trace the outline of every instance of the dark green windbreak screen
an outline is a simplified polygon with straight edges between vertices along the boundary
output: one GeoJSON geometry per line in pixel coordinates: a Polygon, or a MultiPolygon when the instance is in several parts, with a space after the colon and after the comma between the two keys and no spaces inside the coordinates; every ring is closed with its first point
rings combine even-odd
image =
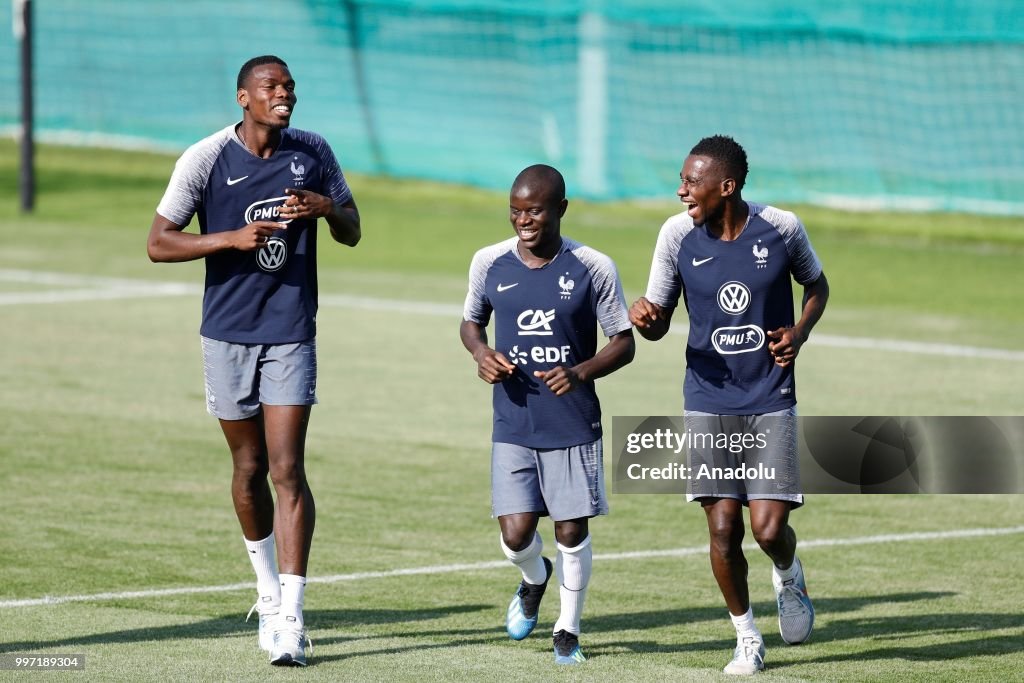
{"type": "MultiPolygon", "coordinates": [[[[602,199],[672,197],[683,158],[699,137],[729,133],[747,148],[752,163],[746,197],[763,201],[1024,214],[1024,10],[1016,0],[849,0],[743,0],[725,3],[697,0],[628,2],[507,0],[252,1],[232,0],[35,0],[37,130],[41,139],[179,149],[240,118],[234,99],[236,70],[250,56],[272,52],[287,60],[298,83],[299,104],[292,125],[324,133],[348,170],[461,182],[503,190],[525,165],[545,161],[564,171],[573,194],[602,199]]],[[[10,134],[18,123],[18,71],[10,0],[0,2],[0,126],[10,134]]]]}

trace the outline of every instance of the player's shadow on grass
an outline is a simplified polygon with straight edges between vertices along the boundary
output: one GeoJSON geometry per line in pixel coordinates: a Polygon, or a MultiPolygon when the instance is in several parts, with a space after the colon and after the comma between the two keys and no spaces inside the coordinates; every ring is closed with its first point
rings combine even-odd
{"type": "MultiPolygon", "coordinates": [[[[250,635],[255,639],[257,628],[255,619],[247,623],[242,615],[233,614],[191,623],[129,629],[48,640],[29,640],[14,642],[0,643],[0,652],[25,652],[37,649],[170,640],[201,639],[250,635]]],[[[402,610],[376,609],[314,610],[305,612],[306,623],[313,629],[353,628],[360,626],[379,624],[393,624],[426,621],[486,610],[493,610],[493,605],[452,605],[438,608],[402,610]]],[[[408,634],[422,636],[423,632],[408,634]]]]}
{"type": "MultiPolygon", "coordinates": [[[[985,656],[1003,656],[1021,653],[1024,649],[1024,641],[1018,632],[1009,635],[987,636],[965,640],[956,640],[945,638],[940,642],[923,645],[891,645],[867,650],[859,649],[853,652],[839,653],[799,660],[784,664],[773,664],[773,668],[802,664],[836,663],[850,661],[863,662],[867,660],[895,661],[902,660],[925,661],[944,661],[985,656]]],[[[914,621],[942,617],[953,620],[959,617],[983,617],[996,623],[990,629],[1021,627],[1024,622],[1019,616],[1011,625],[1009,618],[1002,620],[1003,626],[997,617],[1009,615],[925,615],[914,617],[914,621]]],[[[897,640],[908,636],[906,631],[891,632],[880,630],[872,633],[875,639],[886,639],[897,640]]],[[[909,634],[912,635],[929,635],[932,631],[925,629],[909,634]]],[[[959,631],[951,627],[940,632],[945,635],[959,631]]],[[[894,625],[886,622],[882,628],[894,625]]]]}
{"type": "MultiPolygon", "coordinates": [[[[508,639],[503,625],[498,622],[504,617],[504,612],[498,612],[493,605],[472,605],[460,607],[450,607],[446,613],[436,614],[437,610],[424,610],[424,616],[418,616],[418,610],[404,611],[400,612],[385,610],[370,614],[369,618],[353,617],[352,610],[316,610],[304,612],[307,625],[318,632],[345,631],[361,625],[380,624],[398,625],[415,621],[423,621],[476,611],[485,611],[494,612],[496,626],[490,629],[472,628],[461,629],[446,627],[435,630],[395,630],[386,637],[395,639],[410,638],[450,637],[456,636],[483,641],[508,639]]],[[[369,638],[376,639],[379,635],[353,637],[344,635],[333,637],[320,635],[315,642],[324,645],[347,642],[369,638]]]]}
{"type": "MultiPolygon", "coordinates": [[[[829,615],[827,623],[816,626],[810,643],[823,643],[855,639],[980,633],[1024,627],[1024,614],[947,613],[842,619],[835,616],[884,603],[905,603],[934,600],[954,596],[953,592],[925,591],[838,598],[819,597],[814,599],[817,615],[829,615]]],[[[698,607],[694,608],[587,616],[585,628],[590,632],[626,632],[704,622],[718,624],[726,638],[667,643],[650,640],[625,640],[587,647],[587,657],[617,654],[625,651],[649,653],[672,653],[731,649],[735,644],[724,618],[724,607],[698,607]]],[[[941,658],[970,657],[979,652],[973,640],[965,647],[945,637],[941,645],[918,647],[891,646],[877,650],[878,659],[896,656],[927,659],[933,651],[943,650],[941,658]]],[[[776,607],[775,603],[754,603],[754,608],[767,646],[774,648],[786,647],[774,625],[776,607]]],[[[976,642],[986,644],[984,653],[1000,654],[1024,651],[1024,639],[996,636],[976,642]]],[[[845,655],[834,655],[817,660],[800,660],[799,663],[837,661],[875,656],[876,651],[858,652],[845,655]]],[[[772,667],[787,666],[776,662],[772,667]]]]}

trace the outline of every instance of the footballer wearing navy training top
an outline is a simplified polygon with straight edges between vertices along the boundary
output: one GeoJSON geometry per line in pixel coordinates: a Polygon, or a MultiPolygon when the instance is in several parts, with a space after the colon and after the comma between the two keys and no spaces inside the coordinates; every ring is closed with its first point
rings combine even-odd
{"type": "Polygon", "coordinates": [[[749,505],[752,532],[761,549],[771,558],[782,639],[791,645],[807,640],[814,624],[814,610],[807,593],[802,567],[796,555],[796,535],[789,523],[789,510],[804,503],[799,490],[794,364],[799,351],[824,311],[830,288],[801,221],[793,213],[744,201],[741,196],[748,169],[746,151],[730,137],[718,135],[702,139],[685,158],[677,194],[687,209],[664,223],[656,246],[646,295],[630,306],[630,319],[644,338],[655,341],[665,337],[681,297],[689,320],[684,387],[684,420],[704,431],[710,424],[722,431],[738,430],[751,433],[768,423],[778,428],[769,448],[748,448],[732,464],[777,466],[795,486],[785,488],[754,478],[727,488],[720,482],[692,482],[688,498],[700,502],[707,516],[712,568],[738,635],[733,659],[724,669],[727,674],[752,675],[764,668],[764,640],[755,625],[748,592],[747,567],[741,544],[744,534],[742,505],[749,505]],[[794,321],[792,279],[805,289],[800,319],[794,321]]]}
{"type": "Polygon", "coordinates": [[[493,386],[492,513],[499,520],[502,552],[522,571],[522,580],[506,612],[506,629],[511,639],[522,640],[537,624],[539,604],[553,570],[551,562],[542,556],[542,542],[537,530],[540,515],[554,519],[561,612],[553,628],[555,662],[572,665],[585,661],[579,643],[581,613],[591,572],[592,550],[588,518],[607,513],[603,474],[601,412],[593,381],[626,365],[634,358],[634,340],[615,264],[605,255],[561,235],[560,224],[568,205],[563,176],[551,166],[535,165],[520,172],[510,191],[510,220],[517,236],[477,251],[472,261],[460,337],[478,365],[478,377],[493,386]],[[488,346],[486,327],[493,312],[495,319],[495,346],[488,346]],[[598,325],[609,340],[598,352],[598,325]]]}
{"type": "Polygon", "coordinates": [[[295,83],[284,60],[268,55],[249,59],[238,72],[236,97],[244,118],[191,146],[179,159],[155,215],[148,239],[148,253],[153,262],[207,261],[201,333],[208,412],[218,418],[233,458],[232,500],[257,580],[258,600],[252,609],[259,612],[259,643],[275,665],[305,666],[307,642],[302,612],[307,565],[315,521],[315,506],[304,472],[305,435],[316,389],[317,218],[325,218],[334,241],[354,247],[361,238],[360,217],[340,166],[326,141],[315,133],[288,128],[296,99],[295,83]],[[195,215],[198,219],[199,234],[183,231],[195,215]],[[267,480],[268,473],[277,495],[276,511],[267,480]]]}

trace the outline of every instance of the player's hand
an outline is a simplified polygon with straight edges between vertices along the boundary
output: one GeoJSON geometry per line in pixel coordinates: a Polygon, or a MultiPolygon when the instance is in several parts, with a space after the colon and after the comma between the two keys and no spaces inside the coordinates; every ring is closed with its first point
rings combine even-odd
{"type": "Polygon", "coordinates": [[[628,312],[630,322],[638,329],[648,329],[660,319],[659,308],[644,297],[642,297],[633,303],[628,312]]]}
{"type": "Polygon", "coordinates": [[[581,384],[579,377],[571,368],[567,368],[563,366],[557,366],[549,371],[534,371],[534,376],[542,380],[553,393],[557,396],[563,395],[572,391],[581,384]]]}
{"type": "Polygon", "coordinates": [[[282,220],[313,219],[325,217],[330,214],[334,206],[333,200],[328,197],[307,190],[288,188],[284,191],[288,197],[279,210],[279,215],[282,220]]]}
{"type": "Polygon", "coordinates": [[[264,248],[272,235],[277,231],[287,228],[287,224],[271,221],[255,221],[233,232],[232,243],[233,248],[242,251],[252,251],[264,248]]]}
{"type": "Polygon", "coordinates": [[[767,348],[772,355],[775,363],[781,367],[787,367],[793,364],[803,342],[802,338],[793,327],[786,326],[770,331],[766,331],[766,336],[771,340],[767,348]]]}
{"type": "Polygon", "coordinates": [[[516,372],[516,366],[509,361],[504,355],[488,347],[473,355],[478,364],[478,375],[481,379],[490,384],[497,384],[511,377],[516,372]]]}

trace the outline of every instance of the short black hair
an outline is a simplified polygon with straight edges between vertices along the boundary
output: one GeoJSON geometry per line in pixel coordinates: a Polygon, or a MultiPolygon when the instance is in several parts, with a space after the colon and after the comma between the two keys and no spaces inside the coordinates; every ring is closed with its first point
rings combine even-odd
{"type": "Polygon", "coordinates": [[[250,59],[240,68],[237,78],[237,89],[243,89],[245,82],[256,67],[268,64],[278,64],[288,69],[288,65],[283,60],[276,56],[272,55],[262,55],[250,59]]]}
{"type": "Polygon", "coordinates": [[[714,135],[700,140],[690,151],[690,156],[706,156],[715,161],[723,164],[727,175],[735,180],[737,184],[737,189],[743,188],[748,171],[748,164],[746,152],[732,137],[721,135],[714,135]]]}
{"type": "Polygon", "coordinates": [[[536,164],[522,170],[516,178],[513,184],[513,192],[520,187],[526,187],[535,191],[547,191],[546,197],[554,203],[558,203],[565,199],[566,189],[564,178],[558,170],[548,165],[542,164],[536,164]]]}

